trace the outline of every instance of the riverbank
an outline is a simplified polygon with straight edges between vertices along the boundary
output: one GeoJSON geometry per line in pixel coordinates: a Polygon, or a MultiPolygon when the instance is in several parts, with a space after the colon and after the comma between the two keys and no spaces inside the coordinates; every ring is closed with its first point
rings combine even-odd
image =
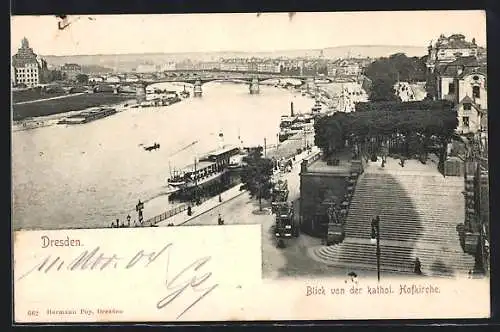
{"type": "Polygon", "coordinates": [[[12,105],[13,115],[13,120],[16,121],[34,117],[45,116],[69,112],[72,111],[81,111],[91,107],[110,106],[129,100],[134,99],[136,95],[126,94],[100,93],[95,93],[93,94],[84,94],[70,95],[64,98],[54,98],[26,103],[20,103],[12,105]]]}
{"type": "MultiPolygon", "coordinates": [[[[13,196],[14,229],[56,229],[109,227],[117,218],[124,222],[129,213],[134,221],[137,217],[135,206],[139,199],[145,203],[144,221],[175,207],[168,199],[168,190],[166,182],[170,172],[170,165],[179,169],[191,163],[194,156],[217,148],[220,140],[217,134],[223,130],[226,144],[238,144],[237,139],[240,134],[244,146],[263,146],[265,137],[269,145],[275,143],[281,115],[288,113],[291,100],[297,110],[309,110],[315,101],[272,87],[262,86],[260,96],[250,95],[246,85],[214,82],[205,84],[202,98],[188,98],[178,103],[166,107],[130,108],[136,103],[132,102],[122,110],[117,105],[118,114],[84,125],[65,126],[56,124],[41,128],[16,131],[13,135],[13,196]],[[160,143],[162,148],[149,153],[142,147],[155,143],[160,143]],[[196,146],[186,146],[197,140],[196,146]],[[58,204],[48,204],[51,200],[58,204]]],[[[14,123],[13,128],[27,122],[54,122],[78,111],[39,117],[14,123]]],[[[159,88],[170,89],[170,85],[165,84],[159,88]]]]}
{"type": "MultiPolygon", "coordinates": [[[[189,225],[189,221],[193,220],[217,208],[226,203],[227,203],[240,196],[249,193],[245,190],[240,190],[240,184],[238,184],[221,193],[204,201],[202,204],[193,206],[191,215],[187,215],[187,203],[183,203],[173,204],[171,209],[161,214],[146,220],[141,227],[162,226],[178,226],[189,225]],[[168,218],[161,218],[162,215],[168,215],[168,218]],[[170,213],[170,211],[178,213],[170,213]]],[[[305,151],[298,154],[296,153],[288,157],[295,157],[294,165],[299,163],[311,153],[309,152],[305,151]]],[[[141,226],[136,224],[135,226],[141,226]]]]}

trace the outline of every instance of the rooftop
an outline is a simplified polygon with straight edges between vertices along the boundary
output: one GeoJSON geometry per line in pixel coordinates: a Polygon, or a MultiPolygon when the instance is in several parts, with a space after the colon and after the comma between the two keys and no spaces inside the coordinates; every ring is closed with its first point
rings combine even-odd
{"type": "Polygon", "coordinates": [[[350,174],[351,164],[350,162],[341,160],[339,166],[327,165],[327,162],[321,159],[319,159],[308,165],[307,173],[316,173],[331,174],[346,175],[346,176],[350,174]]]}
{"type": "Polygon", "coordinates": [[[436,47],[438,48],[445,49],[453,49],[474,48],[478,48],[478,44],[477,46],[474,39],[473,38],[471,42],[465,40],[465,36],[460,34],[454,34],[447,37],[441,35],[436,43],[436,47]]]}
{"type": "Polygon", "coordinates": [[[460,75],[462,76],[476,72],[485,72],[485,66],[479,63],[478,59],[474,56],[469,56],[465,57],[459,57],[454,61],[448,64],[438,67],[437,69],[440,74],[444,76],[451,77],[456,77],[460,75]]]}

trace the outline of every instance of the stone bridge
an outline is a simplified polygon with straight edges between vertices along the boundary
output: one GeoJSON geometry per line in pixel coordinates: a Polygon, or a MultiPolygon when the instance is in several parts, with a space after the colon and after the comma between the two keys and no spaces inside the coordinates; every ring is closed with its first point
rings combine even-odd
{"type": "Polygon", "coordinates": [[[194,84],[198,81],[201,84],[214,81],[231,81],[239,83],[245,83],[250,84],[255,78],[260,82],[272,79],[282,79],[280,80],[291,79],[300,80],[302,84],[319,79],[330,82],[335,82],[334,78],[326,77],[303,76],[272,74],[243,73],[231,72],[206,72],[186,71],[184,72],[170,72],[164,73],[162,78],[152,77],[152,74],[136,74],[139,78],[139,82],[135,83],[141,83],[146,86],[157,83],[170,82],[174,82],[194,84]]]}

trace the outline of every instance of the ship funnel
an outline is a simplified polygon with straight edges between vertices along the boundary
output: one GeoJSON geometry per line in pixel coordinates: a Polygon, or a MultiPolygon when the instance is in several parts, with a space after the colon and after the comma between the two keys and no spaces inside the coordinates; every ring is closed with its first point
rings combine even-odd
{"type": "Polygon", "coordinates": [[[219,147],[221,150],[224,146],[224,135],[222,131],[220,131],[218,135],[219,139],[219,147]]]}
{"type": "Polygon", "coordinates": [[[294,115],[294,105],[292,101],[290,107],[291,105],[291,117],[295,116],[294,115]]]}

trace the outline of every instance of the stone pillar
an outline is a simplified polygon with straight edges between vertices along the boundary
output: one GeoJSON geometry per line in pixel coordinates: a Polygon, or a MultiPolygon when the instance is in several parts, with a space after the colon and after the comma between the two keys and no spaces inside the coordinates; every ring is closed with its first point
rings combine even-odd
{"type": "Polygon", "coordinates": [[[141,84],[138,84],[136,88],[136,100],[138,104],[146,100],[146,89],[145,85],[141,84]]]}
{"type": "Polygon", "coordinates": [[[253,78],[250,84],[249,91],[250,89],[250,94],[259,94],[260,92],[259,82],[257,78],[253,78]]]}
{"type": "Polygon", "coordinates": [[[308,160],[303,160],[301,163],[301,173],[305,173],[307,172],[308,164],[308,160]]]}
{"type": "Polygon", "coordinates": [[[202,85],[200,80],[196,80],[194,85],[193,92],[194,97],[201,97],[202,95],[202,85]]]}
{"type": "Polygon", "coordinates": [[[314,79],[312,78],[308,78],[306,82],[306,88],[308,92],[313,92],[315,90],[315,86],[314,79]]]}
{"type": "Polygon", "coordinates": [[[480,185],[479,192],[479,199],[481,222],[489,228],[489,175],[487,170],[482,170],[480,172],[479,187],[480,185]]]}

